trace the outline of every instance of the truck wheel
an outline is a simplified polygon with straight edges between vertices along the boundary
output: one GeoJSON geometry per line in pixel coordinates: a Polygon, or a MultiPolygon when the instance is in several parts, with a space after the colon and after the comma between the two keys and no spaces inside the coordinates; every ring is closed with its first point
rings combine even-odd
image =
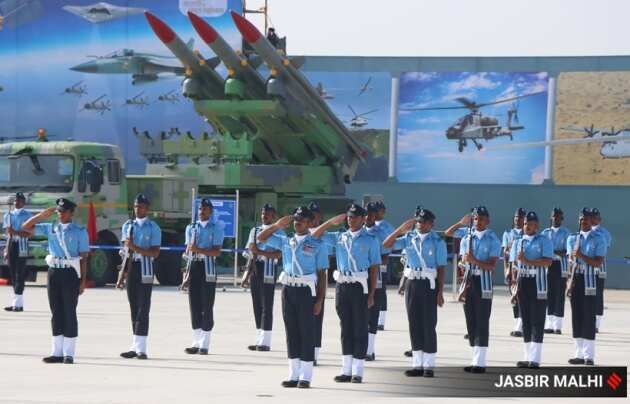
{"type": "Polygon", "coordinates": [[[92,251],[89,258],[88,271],[88,279],[93,280],[96,285],[100,287],[113,280],[114,274],[114,258],[112,251],[108,250],[98,249],[92,251]]]}
{"type": "MultiPolygon", "coordinates": [[[[119,263],[120,259],[117,250],[103,249],[96,249],[91,251],[88,268],[88,279],[93,280],[98,287],[103,286],[108,283],[112,283],[115,281],[116,273],[116,267],[119,263]]],[[[96,244],[99,245],[108,245],[117,246],[118,242],[114,234],[104,233],[100,234],[96,244]]]]}

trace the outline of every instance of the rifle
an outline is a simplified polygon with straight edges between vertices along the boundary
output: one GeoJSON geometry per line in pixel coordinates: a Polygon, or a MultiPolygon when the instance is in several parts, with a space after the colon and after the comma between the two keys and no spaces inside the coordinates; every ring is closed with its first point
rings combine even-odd
{"type": "MultiPolygon", "coordinates": [[[[9,232],[6,238],[6,242],[4,252],[4,259],[6,263],[8,263],[10,259],[11,250],[12,234],[10,233],[9,232]]],[[[12,204],[9,203],[8,220],[9,221],[8,226],[11,230],[13,230],[12,223],[12,212],[11,210],[12,204]]]]}
{"type": "MultiPolygon", "coordinates": [[[[132,260],[132,253],[126,243],[120,251],[120,254],[122,258],[122,262],[118,267],[119,272],[117,281],[116,286],[119,289],[124,289],[125,284],[131,264],[132,260]]],[[[126,240],[133,240],[134,215],[132,210],[130,222],[129,229],[126,240]]]]}
{"type": "MultiPolygon", "coordinates": [[[[465,268],[464,271],[462,282],[459,289],[457,299],[460,302],[465,302],[467,294],[471,286],[471,281],[472,273],[469,263],[464,263],[463,256],[458,266],[465,268]]],[[[473,218],[471,214],[471,219],[469,223],[468,232],[468,254],[472,251],[473,244],[472,243],[472,236],[473,218]]]]}
{"type": "MultiPolygon", "coordinates": [[[[190,284],[190,274],[194,257],[192,251],[186,245],[186,250],[183,255],[183,257],[186,262],[184,269],[184,273],[182,283],[179,289],[183,291],[187,290],[190,284]]],[[[196,191],[194,187],[191,191],[192,206],[191,219],[191,237],[188,244],[195,246],[196,242],[197,235],[196,216],[196,191]]]]}
{"type": "MultiPolygon", "coordinates": [[[[517,304],[518,300],[519,282],[522,272],[516,269],[517,273],[515,277],[514,272],[514,267],[512,267],[510,275],[510,280],[511,282],[509,288],[511,295],[510,301],[513,305],[517,304]]],[[[525,240],[521,239],[520,250],[521,253],[524,252],[524,241],[525,240]]]]}
{"type": "MultiPolygon", "coordinates": [[[[244,271],[241,282],[241,286],[244,288],[248,288],[250,285],[250,279],[252,274],[256,269],[255,267],[256,255],[248,249],[247,261],[244,267],[244,271]]],[[[256,239],[258,230],[255,221],[254,230],[254,244],[256,244],[256,239]]]]}
{"type": "Polygon", "coordinates": [[[573,290],[575,287],[575,279],[574,275],[576,271],[578,265],[577,258],[574,254],[580,249],[580,243],[581,219],[579,220],[578,231],[576,236],[576,240],[574,248],[573,253],[570,257],[570,273],[569,278],[567,282],[566,296],[571,297],[573,290]]]}

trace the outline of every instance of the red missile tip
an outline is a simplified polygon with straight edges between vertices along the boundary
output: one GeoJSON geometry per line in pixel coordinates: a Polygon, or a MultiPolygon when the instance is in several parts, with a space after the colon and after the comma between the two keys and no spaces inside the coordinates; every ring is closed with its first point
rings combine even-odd
{"type": "Polygon", "coordinates": [[[193,26],[204,42],[208,44],[212,43],[217,39],[218,35],[216,31],[204,20],[200,17],[192,12],[188,11],[188,16],[193,26]]]}
{"type": "Polygon", "coordinates": [[[241,33],[243,37],[247,42],[251,43],[255,43],[262,35],[258,29],[250,22],[239,14],[231,10],[231,15],[238,29],[241,33]]]}
{"type": "Polygon", "coordinates": [[[154,15],[148,12],[145,12],[145,15],[155,34],[159,37],[162,42],[166,43],[170,43],[175,39],[176,35],[174,31],[165,23],[154,15]]]}

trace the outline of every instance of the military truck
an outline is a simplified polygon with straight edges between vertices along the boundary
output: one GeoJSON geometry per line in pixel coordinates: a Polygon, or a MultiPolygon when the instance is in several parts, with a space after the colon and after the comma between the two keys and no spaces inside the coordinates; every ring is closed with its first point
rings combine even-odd
{"type": "MultiPolygon", "coordinates": [[[[163,246],[184,246],[184,228],[190,221],[191,212],[190,193],[194,187],[200,195],[215,196],[233,195],[236,188],[240,190],[239,231],[241,238],[240,246],[244,246],[244,237],[255,222],[258,210],[266,202],[274,203],[283,215],[298,204],[317,199],[325,212],[337,213],[347,201],[330,186],[330,179],[335,178],[332,167],[318,166],[294,167],[281,160],[276,166],[249,165],[253,151],[252,144],[244,139],[235,139],[227,133],[223,137],[204,134],[195,140],[187,133],[169,141],[163,133],[153,139],[146,133],[138,133],[141,154],[147,159],[146,175],[126,175],[124,156],[117,145],[74,141],[49,141],[43,136],[37,141],[0,144],[0,212],[4,215],[16,191],[23,191],[27,198],[27,209],[36,212],[52,206],[57,198],[63,197],[73,200],[78,206],[75,216],[77,223],[87,224],[91,203],[95,213],[98,236],[95,245],[111,247],[93,249],[90,257],[88,276],[98,285],[113,282],[120,259],[116,247],[120,245],[120,231],[122,223],[129,218],[133,197],[140,192],[147,194],[152,201],[152,217],[163,229],[163,246]]],[[[181,251],[162,251],[156,267],[156,278],[162,285],[175,285],[181,282],[181,251]]],[[[31,269],[45,269],[46,244],[36,237],[31,244],[31,256],[27,262],[31,269]]],[[[233,263],[232,258],[225,256],[226,266],[233,263]]],[[[234,247],[234,241],[230,239],[226,247],[234,247]]]]}

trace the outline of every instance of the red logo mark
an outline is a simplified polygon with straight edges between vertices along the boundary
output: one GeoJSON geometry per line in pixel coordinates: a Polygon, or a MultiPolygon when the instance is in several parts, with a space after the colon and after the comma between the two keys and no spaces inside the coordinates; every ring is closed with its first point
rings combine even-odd
{"type": "Polygon", "coordinates": [[[622,381],[621,377],[616,373],[614,372],[608,377],[607,382],[607,383],[611,388],[612,390],[616,390],[620,385],[622,381]]]}

